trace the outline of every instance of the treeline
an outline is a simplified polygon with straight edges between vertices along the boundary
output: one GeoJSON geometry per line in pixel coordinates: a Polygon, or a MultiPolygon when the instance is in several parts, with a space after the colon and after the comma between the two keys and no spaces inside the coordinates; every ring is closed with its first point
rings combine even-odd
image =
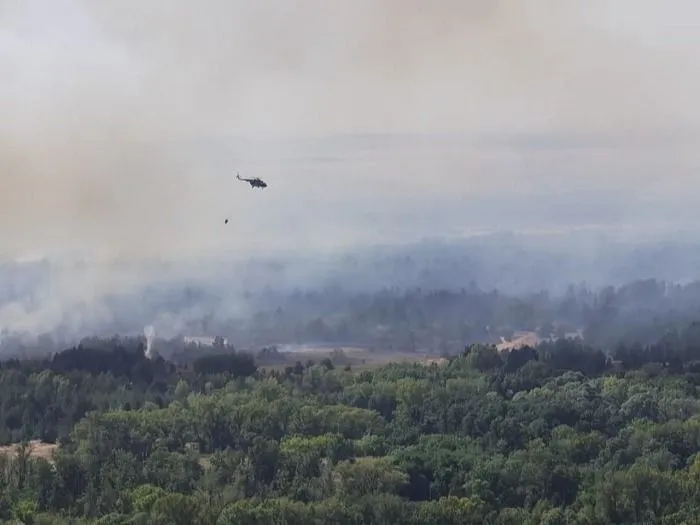
{"type": "MultiPolygon", "coordinates": [[[[89,412],[115,409],[136,410],[149,403],[157,407],[167,407],[176,397],[177,387],[183,379],[194,391],[202,393],[242,377],[263,378],[267,375],[257,369],[257,357],[268,363],[271,352],[278,363],[285,363],[285,356],[271,349],[264,349],[255,357],[247,352],[238,352],[218,337],[213,347],[202,347],[178,354],[167,360],[157,355],[150,359],[146,357],[144,343],[138,338],[115,338],[108,339],[90,338],[86,343],[42,359],[24,360],[12,359],[0,362],[0,445],[33,438],[51,442],[67,436],[74,424],[89,412]]],[[[666,370],[691,377],[700,372],[700,323],[693,323],[682,330],[668,331],[658,342],[648,345],[620,343],[608,351],[604,351],[579,339],[562,339],[501,354],[491,345],[468,345],[472,367],[481,372],[508,374],[532,361],[537,363],[536,370],[547,375],[569,371],[592,375],[622,372],[646,367],[650,370],[666,370]]],[[[287,362],[283,372],[270,372],[268,376],[282,379],[301,374],[315,363],[287,362]]],[[[323,367],[351,369],[340,354],[320,361],[323,367]]]]}
{"type": "MultiPolygon", "coordinates": [[[[466,345],[481,342],[499,342],[501,337],[508,339],[517,331],[534,331],[544,338],[559,338],[578,331],[590,344],[607,348],[620,341],[631,343],[652,344],[668,330],[684,326],[700,315],[700,282],[680,285],[649,279],[636,281],[620,286],[593,290],[585,286],[570,286],[563,295],[551,295],[546,292],[517,296],[508,295],[496,290],[482,290],[476,284],[461,290],[388,289],[372,293],[353,293],[337,288],[288,294],[265,292],[251,302],[259,307],[257,314],[246,320],[236,320],[234,332],[224,321],[216,326],[220,333],[235,336],[247,345],[266,345],[281,341],[293,342],[322,341],[339,343],[352,341],[387,347],[416,348],[429,348],[454,354],[466,345]]],[[[201,331],[203,327],[194,322],[191,327],[193,331],[201,331]]]]}
{"type": "Polygon", "coordinates": [[[358,373],[324,362],[267,372],[249,367],[250,357],[236,354],[207,357],[195,367],[138,357],[137,349],[93,350],[98,359],[77,348],[46,361],[4,363],[0,372],[3,417],[17,402],[22,408],[25,436],[51,425],[54,412],[72,417],[63,422],[67,429],[53,462],[30,457],[23,449],[16,458],[4,457],[0,471],[0,520],[29,523],[174,524],[399,524],[576,525],[693,523],[700,510],[700,377],[692,361],[676,363],[668,355],[695,356],[700,350],[697,324],[640,351],[642,358],[610,354],[580,341],[563,340],[500,355],[492,345],[472,345],[442,365],[396,364],[358,373]],[[95,359],[115,363],[121,376],[94,365],[95,359]],[[133,361],[151,369],[153,383],[147,382],[133,361]]]}
{"type": "MultiPolygon", "coordinates": [[[[186,287],[182,292],[184,303],[165,303],[161,305],[181,333],[173,335],[171,326],[164,327],[165,333],[158,333],[163,354],[168,356],[192,352],[183,336],[223,336],[246,348],[268,346],[282,342],[289,343],[323,342],[333,344],[363,344],[385,349],[397,348],[434,351],[438,353],[457,354],[466,345],[482,342],[499,343],[501,338],[510,339],[516,331],[535,331],[543,338],[559,338],[579,332],[588,343],[608,350],[618,342],[646,344],[654,343],[667,332],[684,326],[700,316],[700,281],[681,285],[650,279],[631,282],[623,286],[594,289],[584,286],[571,286],[561,296],[544,292],[513,296],[496,290],[480,289],[476,284],[457,290],[395,288],[369,292],[348,291],[337,287],[291,293],[268,291],[247,294],[239,300],[254,314],[238,319],[211,297],[207,299],[186,287]]],[[[57,351],[73,344],[66,342],[65,330],[58,330],[34,340],[15,334],[2,333],[2,353],[30,357],[48,351],[57,351]]]]}
{"type": "Polygon", "coordinates": [[[26,360],[11,359],[0,362],[0,444],[32,439],[53,442],[68,435],[75,424],[90,412],[116,409],[133,410],[148,404],[158,407],[167,406],[175,397],[178,381],[183,378],[197,391],[204,392],[209,384],[222,385],[231,379],[252,375],[258,370],[251,354],[235,352],[232,348],[210,348],[208,353],[188,356],[191,360],[185,360],[181,354],[176,361],[166,360],[156,354],[152,359],[146,357],[144,344],[135,338],[112,338],[103,340],[92,338],[85,344],[55,354],[50,358],[26,360]]]}

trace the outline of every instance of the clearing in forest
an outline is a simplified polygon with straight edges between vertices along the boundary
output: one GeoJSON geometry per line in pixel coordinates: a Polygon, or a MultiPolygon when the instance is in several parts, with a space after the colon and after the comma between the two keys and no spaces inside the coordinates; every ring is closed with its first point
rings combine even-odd
{"type": "MultiPolygon", "coordinates": [[[[53,461],[54,452],[58,446],[57,444],[45,443],[39,440],[32,440],[28,442],[28,447],[30,452],[30,456],[36,458],[42,458],[50,462],[53,461]]],[[[4,446],[0,446],[0,455],[16,457],[20,444],[15,444],[4,446]]]]}

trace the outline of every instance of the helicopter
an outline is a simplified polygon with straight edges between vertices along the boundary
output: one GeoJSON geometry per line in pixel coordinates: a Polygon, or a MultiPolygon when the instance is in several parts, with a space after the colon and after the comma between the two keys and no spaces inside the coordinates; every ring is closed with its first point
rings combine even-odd
{"type": "Polygon", "coordinates": [[[251,186],[253,188],[266,188],[268,184],[261,179],[257,177],[253,178],[241,178],[238,172],[236,177],[238,180],[248,182],[251,186]]]}
{"type": "MultiPolygon", "coordinates": [[[[267,183],[258,177],[252,178],[242,178],[237,171],[236,178],[241,181],[248,182],[252,188],[260,188],[262,189],[267,187],[267,183]]],[[[226,218],[223,224],[228,224],[230,219],[226,218]]]]}

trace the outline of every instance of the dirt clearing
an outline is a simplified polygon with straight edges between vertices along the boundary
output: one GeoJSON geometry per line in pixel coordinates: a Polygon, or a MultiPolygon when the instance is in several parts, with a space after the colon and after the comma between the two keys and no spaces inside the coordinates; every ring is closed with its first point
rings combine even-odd
{"type": "MultiPolygon", "coordinates": [[[[33,440],[28,443],[30,457],[37,458],[42,458],[52,463],[53,460],[54,453],[58,446],[57,444],[45,443],[38,440],[33,440]]],[[[20,444],[13,444],[6,446],[0,446],[0,455],[9,456],[13,458],[16,457],[20,444]]]]}

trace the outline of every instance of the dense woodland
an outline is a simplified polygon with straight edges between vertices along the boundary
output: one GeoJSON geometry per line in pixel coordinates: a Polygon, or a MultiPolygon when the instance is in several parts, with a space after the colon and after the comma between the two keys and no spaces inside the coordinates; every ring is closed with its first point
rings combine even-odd
{"type": "Polygon", "coordinates": [[[112,339],[64,351],[48,359],[3,361],[0,371],[0,426],[4,443],[31,439],[56,440],[60,445],[52,462],[34,458],[23,448],[15,458],[5,454],[0,471],[0,520],[28,523],[173,524],[489,524],[526,524],[697,523],[700,501],[700,324],[693,324],[650,345],[616,345],[610,353],[576,340],[564,340],[500,354],[490,345],[471,345],[443,364],[395,364],[359,372],[326,360],[318,363],[297,363],[279,371],[259,370],[251,356],[225,348],[178,362],[144,358],[143,345],[135,340],[112,339]]]}
{"type": "MultiPolygon", "coordinates": [[[[350,293],[338,288],[296,293],[290,295],[267,292],[256,303],[271,305],[260,309],[252,318],[229,329],[221,327],[226,334],[237,340],[242,336],[253,343],[268,344],[278,341],[302,341],[362,342],[386,347],[419,348],[457,353],[467,344],[486,341],[498,342],[501,337],[509,338],[517,330],[536,331],[543,337],[563,337],[566,333],[580,332],[586,341],[601,347],[608,347],[620,342],[651,344],[671,329],[681,328],[700,316],[700,281],[680,285],[649,279],[635,281],[616,287],[610,286],[595,290],[585,286],[571,286],[560,296],[544,292],[514,296],[495,290],[484,290],[475,285],[461,290],[388,289],[371,293],[350,293]]],[[[193,326],[194,330],[206,332],[202,327],[193,326]]]]}
{"type": "MultiPolygon", "coordinates": [[[[544,292],[512,296],[497,290],[486,290],[474,285],[461,289],[392,288],[371,292],[352,292],[338,287],[313,290],[287,292],[267,290],[246,294],[245,316],[227,315],[224,300],[192,288],[173,289],[163,296],[155,295],[146,301],[148,308],[161,312],[162,322],[153,322],[162,355],[170,356],[188,351],[182,337],[221,335],[242,348],[256,349],[277,344],[317,342],[339,345],[363,345],[385,350],[398,349],[454,354],[461,352],[465,345],[484,342],[499,343],[501,337],[508,339],[517,331],[536,331],[543,338],[579,333],[589,343],[607,350],[618,342],[651,344],[668,332],[682,328],[700,317],[700,280],[682,285],[647,278],[618,286],[595,289],[585,286],[571,286],[562,294],[556,295],[544,292]]],[[[4,355],[29,357],[63,349],[79,342],[62,339],[59,331],[33,339],[24,339],[18,334],[0,333],[0,347],[4,355]]],[[[109,311],[128,310],[131,299],[121,298],[122,304],[116,298],[111,301],[109,311]]],[[[131,334],[143,333],[144,318],[150,323],[153,318],[144,313],[138,328],[131,334]]],[[[109,324],[100,337],[110,337],[113,333],[109,324]]],[[[120,324],[116,333],[130,333],[120,324]]]]}

